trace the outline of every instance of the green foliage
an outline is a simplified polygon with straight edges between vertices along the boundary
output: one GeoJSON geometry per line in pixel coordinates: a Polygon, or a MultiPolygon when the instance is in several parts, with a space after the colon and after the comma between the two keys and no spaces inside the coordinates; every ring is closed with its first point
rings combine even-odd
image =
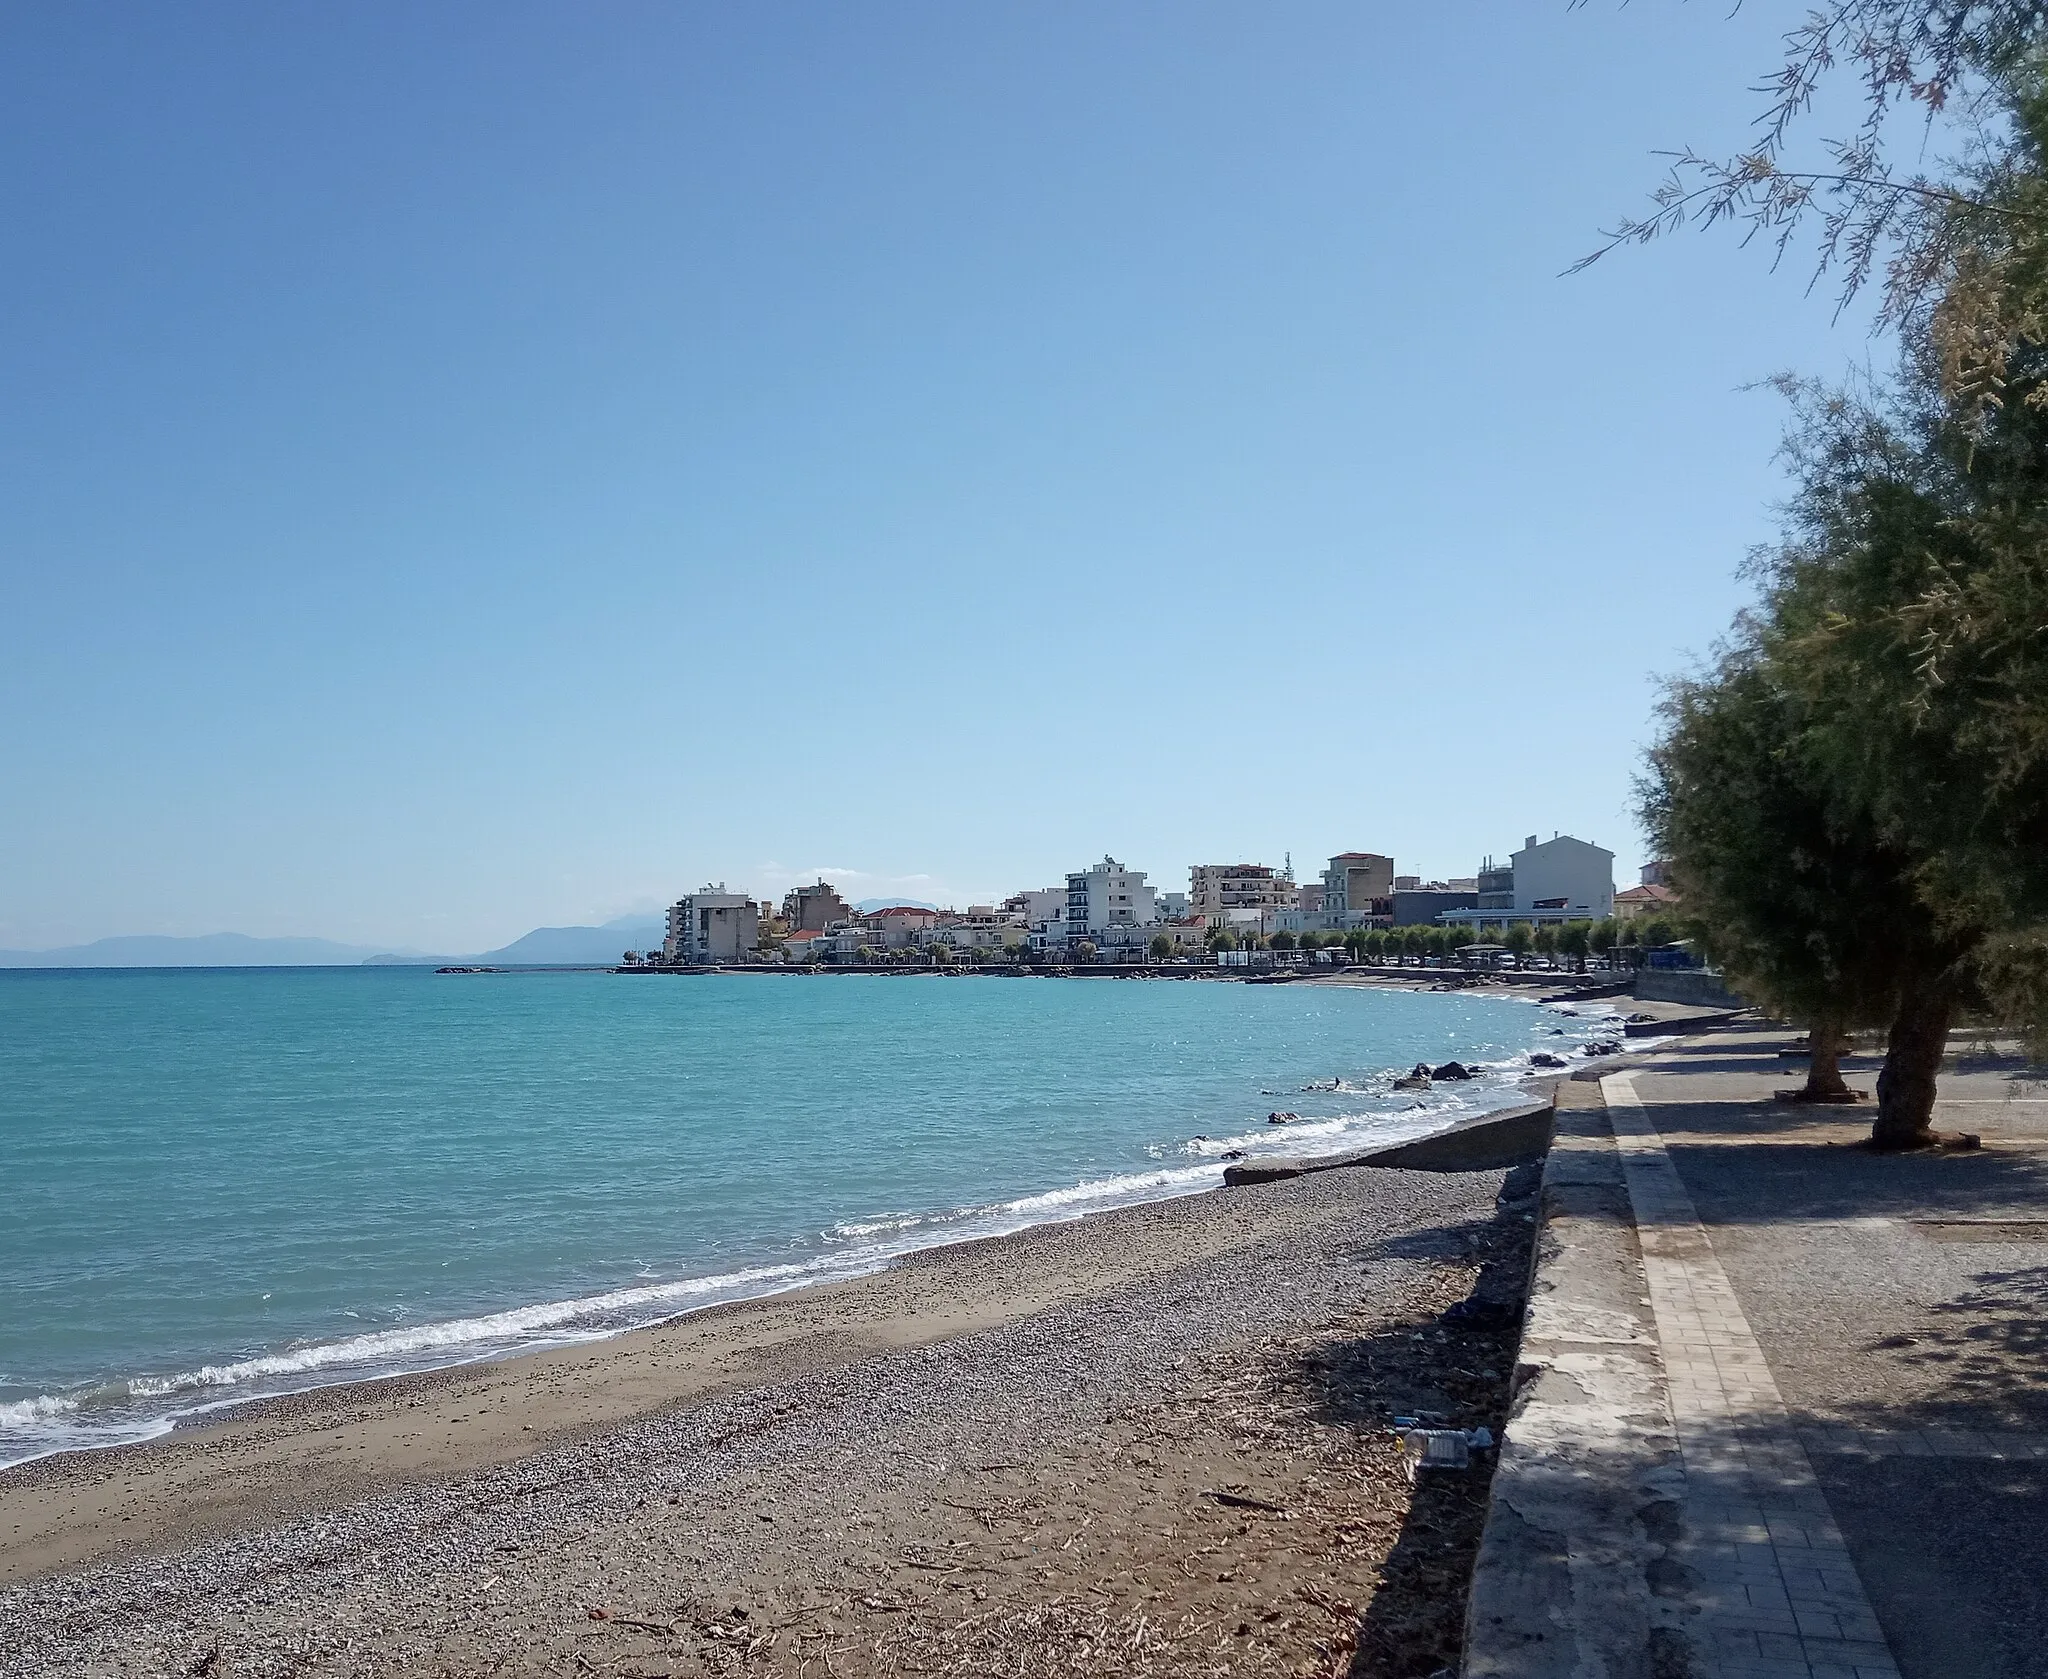
{"type": "Polygon", "coordinates": [[[1509,926],[1501,942],[1518,957],[1529,952],[1534,943],[1534,935],[1528,922],[1515,922],[1509,926]]]}
{"type": "Polygon", "coordinates": [[[1149,949],[1151,956],[1156,960],[1165,960],[1171,956],[1174,948],[1173,942],[1166,934],[1157,934],[1150,940],[1149,949]]]}
{"type": "Polygon", "coordinates": [[[1282,952],[1291,951],[1295,946],[1296,941],[1294,935],[1284,930],[1274,932],[1267,941],[1269,948],[1282,952]]]}

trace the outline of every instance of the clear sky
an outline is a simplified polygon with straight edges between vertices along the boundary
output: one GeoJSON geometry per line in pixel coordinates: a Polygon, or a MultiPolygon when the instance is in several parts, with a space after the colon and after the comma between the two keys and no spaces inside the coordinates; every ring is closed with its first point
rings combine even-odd
{"type": "Polygon", "coordinates": [[[1642,851],[1627,811],[1658,674],[1708,647],[1742,597],[1735,567],[1769,528],[1778,399],[1743,387],[1784,367],[1828,376],[1883,353],[1821,293],[1728,236],[1686,237],[1559,277],[1661,174],[1657,148],[1738,143],[1797,0],[1730,7],[1668,0],[1072,4],[459,4],[12,4],[0,27],[0,946],[35,947],[124,932],[302,934],[443,952],[489,947],[538,924],[603,920],[718,879],[763,895],[836,868],[849,894],[983,901],[1111,853],[1175,888],[1191,863],[1390,850],[1404,873],[1451,874],[1558,829],[1613,847],[1626,885],[1642,851]]]}

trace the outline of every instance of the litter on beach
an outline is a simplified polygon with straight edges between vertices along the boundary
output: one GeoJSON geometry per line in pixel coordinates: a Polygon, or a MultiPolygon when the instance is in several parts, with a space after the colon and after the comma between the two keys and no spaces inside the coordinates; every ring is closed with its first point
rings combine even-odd
{"type": "Polygon", "coordinates": [[[1491,1432],[1484,1427],[1471,1431],[1413,1426],[1401,1430],[1398,1425],[1410,1419],[1397,1419],[1397,1429],[1403,1442],[1408,1477],[1412,1483],[1423,1471],[1464,1471],[1470,1468],[1473,1452],[1489,1449],[1493,1443],[1491,1432]]]}

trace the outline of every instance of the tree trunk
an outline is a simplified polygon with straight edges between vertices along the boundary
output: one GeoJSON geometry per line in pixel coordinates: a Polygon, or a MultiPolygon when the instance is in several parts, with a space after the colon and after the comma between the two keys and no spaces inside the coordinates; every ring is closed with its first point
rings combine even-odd
{"type": "Polygon", "coordinates": [[[1815,1023],[1809,1028],[1810,1050],[1809,1074],[1799,1097],[1806,1101],[1825,1101],[1843,1098],[1851,1093],[1839,1069],[1839,1059],[1846,1045],[1845,1035],[1831,1023],[1815,1023]]]}
{"type": "Polygon", "coordinates": [[[1877,1080],[1878,1106],[1871,1142],[1880,1149],[1900,1149],[1926,1146],[1934,1141],[1931,1123],[1938,1071],[1944,1056],[1954,999],[1950,988],[1940,982],[1915,979],[1907,984],[1889,1033],[1886,1060],[1877,1080]]]}

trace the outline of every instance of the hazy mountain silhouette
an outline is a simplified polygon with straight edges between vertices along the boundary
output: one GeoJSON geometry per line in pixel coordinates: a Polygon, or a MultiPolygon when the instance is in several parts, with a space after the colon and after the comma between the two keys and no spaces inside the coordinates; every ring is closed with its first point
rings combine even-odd
{"type": "Polygon", "coordinates": [[[603,925],[538,928],[505,946],[475,955],[442,956],[413,952],[392,952],[316,938],[261,938],[232,933],[185,937],[153,935],[116,936],[81,945],[43,950],[0,950],[0,968],[337,966],[475,964],[504,965],[589,965],[617,963],[624,949],[659,947],[666,929],[662,916],[641,914],[621,917],[603,925]]]}
{"type": "Polygon", "coordinates": [[[617,963],[625,949],[659,947],[665,934],[665,919],[659,916],[628,916],[597,926],[540,927],[507,945],[464,960],[494,965],[576,965],[617,963]]]}
{"type": "Polygon", "coordinates": [[[153,967],[357,965],[374,954],[374,947],[348,945],[320,938],[257,938],[231,932],[191,937],[143,935],[104,938],[87,944],[40,951],[0,950],[0,967],[153,967]]]}

